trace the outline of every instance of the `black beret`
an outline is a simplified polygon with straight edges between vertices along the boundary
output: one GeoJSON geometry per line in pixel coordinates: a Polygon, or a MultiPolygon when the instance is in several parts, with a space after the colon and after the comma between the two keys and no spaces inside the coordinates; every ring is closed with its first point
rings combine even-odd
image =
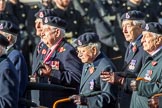
{"type": "Polygon", "coordinates": [[[44,17],[53,16],[57,16],[57,15],[54,10],[48,9],[40,9],[35,15],[36,18],[40,18],[43,19],[44,17]]]}
{"type": "Polygon", "coordinates": [[[66,21],[60,18],[61,17],[48,16],[50,17],[46,17],[43,19],[43,23],[46,24],[57,27],[62,28],[64,28],[65,29],[67,25],[66,21]]]}
{"type": "Polygon", "coordinates": [[[0,34],[0,45],[7,47],[9,44],[9,42],[6,37],[0,34]]]}
{"type": "Polygon", "coordinates": [[[16,35],[19,33],[19,29],[17,25],[16,25],[10,21],[1,20],[0,23],[0,30],[11,34],[16,35]]]}
{"type": "Polygon", "coordinates": [[[81,46],[88,45],[90,43],[95,43],[99,42],[99,37],[96,33],[92,32],[89,32],[85,33],[81,35],[77,38],[76,43],[77,46],[81,46]]]}
{"type": "Polygon", "coordinates": [[[133,10],[131,11],[129,11],[125,13],[121,16],[121,21],[126,20],[144,20],[145,18],[144,12],[143,14],[141,11],[133,10]]]}
{"type": "Polygon", "coordinates": [[[147,23],[141,27],[145,30],[144,31],[154,32],[152,33],[162,34],[162,25],[160,23],[156,22],[151,22],[147,23]]]}

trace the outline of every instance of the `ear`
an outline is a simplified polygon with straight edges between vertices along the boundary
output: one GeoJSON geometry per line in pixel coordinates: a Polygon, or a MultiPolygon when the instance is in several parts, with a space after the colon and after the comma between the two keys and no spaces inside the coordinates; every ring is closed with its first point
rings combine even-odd
{"type": "Polygon", "coordinates": [[[60,29],[55,28],[57,29],[55,29],[56,37],[59,37],[61,33],[60,29]]]}
{"type": "Polygon", "coordinates": [[[96,47],[92,47],[92,51],[94,55],[97,55],[98,51],[97,53],[97,48],[96,47]]]}
{"type": "Polygon", "coordinates": [[[157,36],[156,43],[158,45],[162,45],[162,37],[160,35],[158,38],[157,36]]]}
{"type": "Polygon", "coordinates": [[[12,40],[12,37],[13,36],[9,35],[6,37],[9,42],[13,41],[12,40]]]}

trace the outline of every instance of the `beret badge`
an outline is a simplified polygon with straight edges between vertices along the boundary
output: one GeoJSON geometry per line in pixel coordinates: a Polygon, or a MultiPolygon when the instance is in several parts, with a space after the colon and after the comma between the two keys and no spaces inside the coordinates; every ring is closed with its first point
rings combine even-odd
{"type": "Polygon", "coordinates": [[[79,39],[78,41],[78,45],[82,45],[82,43],[79,39]]]}
{"type": "Polygon", "coordinates": [[[48,23],[48,19],[49,18],[45,17],[44,22],[47,23],[48,23]]]}
{"type": "Polygon", "coordinates": [[[126,14],[126,18],[129,19],[130,17],[130,16],[127,12],[126,14]]]}
{"type": "Polygon", "coordinates": [[[148,24],[146,24],[145,29],[148,30],[149,30],[149,28],[148,24]]]}
{"type": "Polygon", "coordinates": [[[43,12],[40,12],[39,15],[40,18],[43,18],[44,16],[43,12]]]}
{"type": "Polygon", "coordinates": [[[3,29],[3,24],[1,22],[0,27],[0,29],[3,29]]]}

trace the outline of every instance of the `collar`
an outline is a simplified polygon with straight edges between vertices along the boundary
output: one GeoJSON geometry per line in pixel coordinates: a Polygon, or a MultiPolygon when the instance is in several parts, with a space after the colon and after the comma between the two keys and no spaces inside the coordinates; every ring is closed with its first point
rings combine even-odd
{"type": "Polygon", "coordinates": [[[160,46],[156,51],[151,54],[151,56],[153,56],[159,52],[162,48],[162,46],[160,46]]]}

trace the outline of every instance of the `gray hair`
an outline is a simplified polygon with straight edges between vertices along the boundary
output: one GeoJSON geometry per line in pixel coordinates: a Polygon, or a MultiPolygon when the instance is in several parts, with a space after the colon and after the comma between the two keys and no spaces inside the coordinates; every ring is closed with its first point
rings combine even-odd
{"type": "Polygon", "coordinates": [[[2,51],[1,50],[2,54],[1,52],[0,56],[4,54],[6,54],[7,50],[6,52],[6,47],[2,45],[0,45],[0,47],[2,51]]]}
{"type": "Polygon", "coordinates": [[[141,25],[142,28],[142,25],[145,25],[145,21],[143,20],[133,20],[133,25],[141,25]]]}
{"type": "Polygon", "coordinates": [[[90,43],[86,46],[88,46],[92,48],[92,47],[96,47],[99,52],[101,48],[101,43],[99,42],[95,43],[90,43]]]}
{"type": "Polygon", "coordinates": [[[12,41],[12,44],[15,44],[17,40],[17,35],[15,35],[8,33],[5,32],[5,35],[3,36],[7,37],[11,35],[12,39],[11,43],[12,41]]]}

